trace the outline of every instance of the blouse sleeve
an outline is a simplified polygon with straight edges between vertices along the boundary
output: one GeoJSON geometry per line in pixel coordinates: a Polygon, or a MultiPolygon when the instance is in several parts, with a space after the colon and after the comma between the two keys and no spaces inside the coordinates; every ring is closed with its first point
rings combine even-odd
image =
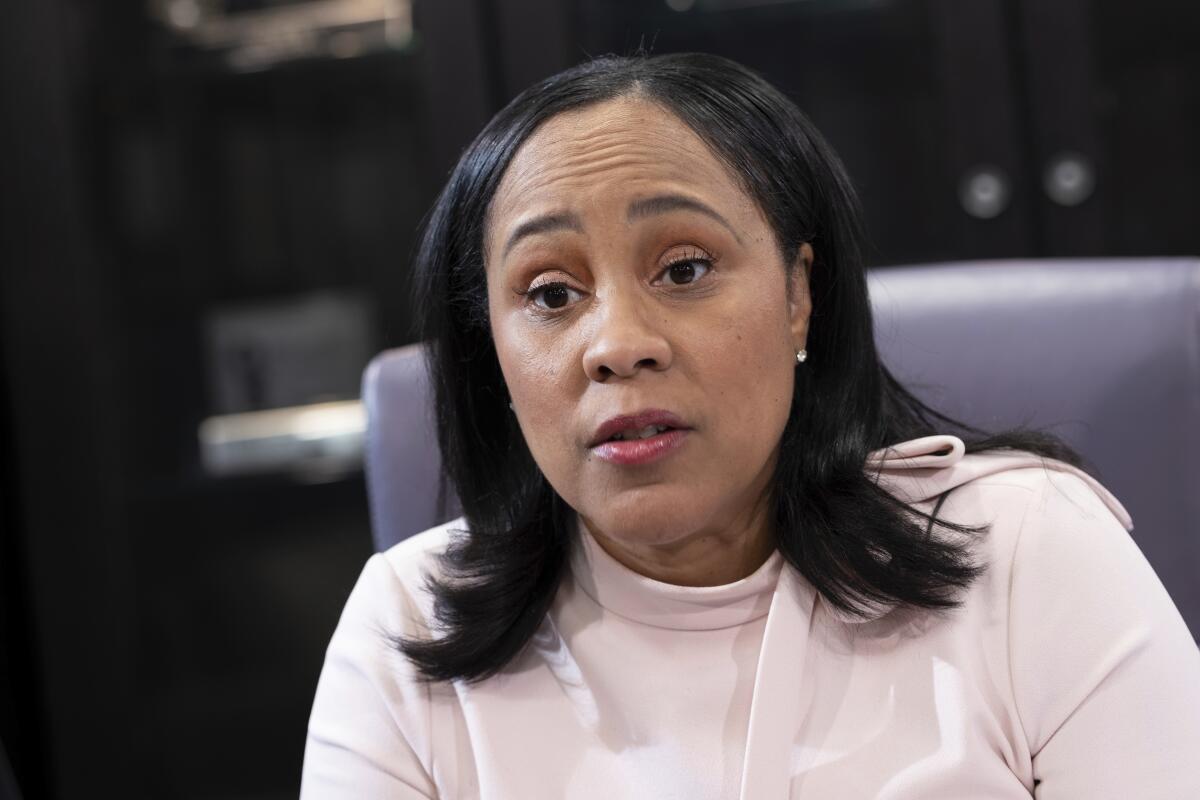
{"type": "Polygon", "coordinates": [[[368,797],[383,800],[413,800],[438,797],[436,788],[425,765],[430,763],[421,742],[427,742],[428,699],[421,683],[411,678],[412,668],[388,641],[388,635],[414,633],[407,593],[384,556],[377,554],[369,559],[345,606],[330,643],[316,690],[305,747],[300,795],[303,800],[331,800],[368,797]]]}
{"type": "Polygon", "coordinates": [[[1050,800],[1070,798],[1137,798],[1149,800],[1200,796],[1200,651],[1165,589],[1124,527],[1082,479],[1069,473],[1054,472],[1031,502],[1015,552],[1010,597],[1010,655],[1014,694],[1033,760],[1035,797],[1050,800]]]}

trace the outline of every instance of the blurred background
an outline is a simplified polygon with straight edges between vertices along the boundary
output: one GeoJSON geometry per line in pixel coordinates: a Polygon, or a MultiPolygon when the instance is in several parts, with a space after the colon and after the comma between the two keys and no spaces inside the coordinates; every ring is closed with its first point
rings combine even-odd
{"type": "Polygon", "coordinates": [[[421,221],[460,151],[493,113],[529,83],[596,54],[636,50],[714,52],[755,67],[795,99],[840,152],[864,199],[873,266],[980,258],[1200,254],[1200,4],[1182,0],[422,0],[8,0],[0,9],[0,709],[0,742],[26,798],[286,798],[298,791],[306,722],[325,646],[372,542],[362,468],[361,372],[373,353],[413,341],[409,268],[421,221]]]}

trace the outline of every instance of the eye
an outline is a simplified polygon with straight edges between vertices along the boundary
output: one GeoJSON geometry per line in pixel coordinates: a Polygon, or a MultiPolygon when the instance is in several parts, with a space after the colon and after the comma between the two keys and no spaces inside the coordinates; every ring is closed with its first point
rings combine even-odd
{"type": "Polygon", "coordinates": [[[563,308],[573,299],[578,299],[583,296],[580,292],[561,282],[548,282],[529,289],[526,293],[528,299],[540,308],[553,311],[563,308]]]}
{"type": "Polygon", "coordinates": [[[691,257],[678,260],[667,266],[661,274],[669,285],[679,286],[692,283],[700,279],[711,269],[712,260],[698,257],[691,257]]]}

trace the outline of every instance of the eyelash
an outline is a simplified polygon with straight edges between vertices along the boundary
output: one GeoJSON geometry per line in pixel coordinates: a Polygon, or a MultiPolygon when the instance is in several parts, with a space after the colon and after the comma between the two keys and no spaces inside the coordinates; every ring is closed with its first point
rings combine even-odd
{"type": "MultiPolygon", "coordinates": [[[[697,249],[693,254],[674,259],[665,265],[658,275],[664,275],[680,264],[702,264],[706,267],[702,275],[685,284],[678,284],[679,287],[690,286],[704,279],[709,273],[718,260],[716,256],[711,256],[697,249]]],[[[523,290],[515,290],[517,294],[525,297],[527,304],[533,305],[539,313],[554,315],[561,313],[565,308],[553,309],[538,305],[536,301],[546,290],[557,287],[562,287],[570,291],[576,291],[563,281],[551,281],[523,290]]]]}

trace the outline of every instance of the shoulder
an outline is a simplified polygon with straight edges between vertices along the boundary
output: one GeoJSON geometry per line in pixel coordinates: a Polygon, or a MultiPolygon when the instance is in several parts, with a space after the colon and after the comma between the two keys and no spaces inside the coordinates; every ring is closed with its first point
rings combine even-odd
{"type": "Polygon", "coordinates": [[[989,560],[1010,561],[1020,557],[1022,550],[1057,544],[1069,551],[1081,545],[1080,536],[1092,541],[1090,548],[1114,548],[1128,555],[1129,548],[1136,549],[1128,533],[1133,526],[1131,517],[1115,495],[1094,476],[1068,463],[1023,452],[988,452],[968,455],[920,480],[919,494],[929,507],[944,495],[947,499],[938,516],[962,524],[989,526],[989,560]]]}
{"type": "Polygon", "coordinates": [[[886,462],[888,485],[927,514],[944,498],[936,516],[951,523],[988,526],[975,553],[987,570],[972,586],[961,609],[942,628],[962,653],[977,653],[989,690],[1000,687],[1013,725],[1032,761],[1033,775],[1055,796],[1194,796],[1197,776],[1178,770],[1200,743],[1200,653],[1180,614],[1131,535],[1132,519],[1116,497],[1093,475],[1056,460],[1016,451],[967,454],[957,447],[946,453],[922,453],[920,440],[886,462]]]}
{"type": "MultiPolygon", "coordinates": [[[[995,526],[996,537],[988,549],[1008,588],[1008,603],[1013,613],[1035,616],[1060,602],[1062,594],[1095,595],[1099,598],[1129,584],[1147,588],[1158,580],[1131,536],[1132,521],[1111,492],[1090,475],[1058,462],[1049,462],[1044,466],[1019,467],[975,481],[979,496],[997,500],[1006,495],[1011,505],[1009,523],[995,526]],[[1017,502],[1015,492],[1024,498],[1017,502]]],[[[1087,608],[1075,607],[1081,613],[1089,613],[1087,608]]]]}
{"type": "Polygon", "coordinates": [[[447,703],[453,703],[454,690],[426,684],[397,646],[401,639],[423,639],[430,634],[433,601],[426,588],[427,576],[438,574],[438,560],[463,520],[455,520],[404,540],[383,553],[375,553],[367,561],[350,594],[327,649],[310,716],[304,764],[303,796],[330,796],[336,785],[339,796],[349,796],[347,787],[354,784],[357,796],[437,796],[435,748],[435,713],[447,703]]]}
{"type": "MultiPolygon", "coordinates": [[[[1023,486],[1030,494],[1019,525],[1005,544],[1008,562],[1002,566],[1009,666],[1013,692],[1032,752],[1037,753],[1081,708],[1112,703],[1120,705],[1155,691],[1154,685],[1176,686],[1196,679],[1200,662],[1194,641],[1167,591],[1130,534],[1132,525],[1126,512],[1102,484],[1077,470],[1028,468],[995,477],[996,485],[1023,486]]],[[[1196,691],[1182,693],[1194,704],[1196,691]]]]}
{"type": "Polygon", "coordinates": [[[1137,597],[1120,598],[1121,607],[1107,610],[1110,621],[1126,617],[1146,607],[1143,601],[1166,593],[1131,535],[1132,523],[1123,507],[1101,483],[1078,470],[1025,468],[997,478],[997,484],[1023,485],[1030,494],[1011,545],[1011,602],[1015,612],[1042,613],[1051,606],[1079,607],[1074,601],[1063,604],[1064,596],[1094,596],[1086,609],[1098,614],[1125,590],[1137,597]]]}
{"type": "Polygon", "coordinates": [[[978,524],[1025,513],[1032,506],[1034,497],[1047,498],[1052,490],[1060,496],[1070,496],[1085,501],[1082,506],[1103,514],[1097,502],[1127,530],[1132,528],[1132,520],[1117,498],[1092,475],[1070,464],[1025,451],[999,450],[966,454],[964,442],[953,436],[943,435],[911,440],[871,454],[867,463],[877,472],[880,485],[896,497],[923,510],[934,507],[945,500],[945,516],[959,523],[978,524]]]}
{"type": "Polygon", "coordinates": [[[963,472],[979,474],[963,481],[963,485],[990,489],[994,491],[1004,488],[1020,489],[1032,498],[1038,498],[1043,503],[1053,497],[1070,498],[1087,506],[1087,514],[1097,514],[1115,519],[1124,527],[1132,526],[1127,513],[1115,495],[1095,477],[1079,468],[1064,462],[1031,454],[1007,454],[982,453],[965,455],[961,463],[963,472]]]}
{"type": "Polygon", "coordinates": [[[383,697],[394,715],[403,707],[409,724],[423,730],[423,710],[428,702],[428,687],[423,686],[410,663],[396,647],[401,639],[427,639],[433,629],[433,598],[427,587],[427,576],[438,574],[438,559],[462,521],[455,520],[404,540],[383,553],[376,553],[368,559],[347,600],[328,647],[321,680],[326,697],[339,696],[343,699],[322,706],[335,717],[350,695],[361,694],[362,703],[374,702],[362,698],[383,697]]]}
{"type": "MultiPolygon", "coordinates": [[[[995,452],[964,455],[953,464],[912,476],[904,488],[920,498],[914,507],[945,522],[979,528],[978,533],[943,533],[948,538],[965,543],[984,572],[964,599],[989,619],[1004,619],[1014,615],[1035,624],[1041,619],[1049,624],[1053,615],[1038,612],[1071,607],[1080,614],[1092,614],[1091,607],[1073,603],[1084,596],[1109,597],[1121,586],[1135,593],[1160,583],[1129,533],[1133,522],[1117,498],[1095,477],[1071,465],[1029,453],[995,452]]],[[[1126,606],[1117,616],[1134,610],[1126,606]]]]}
{"type": "MultiPolygon", "coordinates": [[[[963,459],[993,462],[983,475],[954,488],[958,505],[946,504],[954,516],[968,516],[967,524],[988,524],[987,532],[978,552],[991,576],[982,583],[991,604],[1005,608],[1004,615],[1035,625],[1040,618],[1051,631],[1055,610],[1062,612],[1057,624],[1068,625],[1071,614],[1081,615],[1076,622],[1084,624],[1112,599],[1124,593],[1162,592],[1161,584],[1131,536],[1132,520],[1114,494],[1093,476],[1069,464],[1034,456],[993,472],[996,457],[983,454],[963,459]],[[1080,605],[1074,602],[1088,596],[1097,602],[1080,605]]],[[[1128,618],[1141,603],[1115,610],[1109,619],[1128,618]]]]}
{"type": "Polygon", "coordinates": [[[997,485],[1021,485],[1030,495],[1024,511],[1014,558],[1031,558],[1044,551],[1045,556],[1055,552],[1080,567],[1108,559],[1117,559],[1133,568],[1150,570],[1131,535],[1134,526],[1131,516],[1114,494],[1096,477],[1073,466],[1047,459],[1043,465],[1020,467],[992,477],[997,485]]]}
{"type": "Polygon", "coordinates": [[[432,618],[432,599],[427,589],[429,579],[442,577],[441,558],[457,534],[467,531],[465,519],[460,517],[403,540],[385,551],[372,555],[367,562],[351,597],[351,601],[355,600],[354,594],[360,595],[359,609],[398,624],[405,635],[428,634],[427,622],[432,618]]]}
{"type": "Polygon", "coordinates": [[[380,560],[386,564],[402,584],[411,586],[422,584],[429,573],[440,577],[440,557],[444,554],[456,535],[465,533],[468,528],[465,518],[459,517],[401,541],[379,554],[380,560]]]}
{"type": "Polygon", "coordinates": [[[1118,499],[1093,475],[1066,463],[1029,454],[980,454],[969,455],[945,471],[958,471],[957,479],[948,481],[948,496],[938,518],[959,524],[988,526],[986,537],[987,569],[996,573],[993,582],[1014,614],[1046,620],[1048,610],[1097,614],[1104,608],[1111,622],[1154,607],[1161,608],[1166,593],[1130,533],[1133,521],[1118,499]],[[1080,606],[1082,597],[1090,597],[1094,601],[1080,606]],[[1122,593],[1132,595],[1116,600],[1122,593]]]}
{"type": "MultiPolygon", "coordinates": [[[[1195,677],[1196,648],[1180,615],[1155,572],[1131,536],[1132,520],[1115,496],[1093,476],[1063,462],[1035,457],[997,469],[997,456],[965,456],[962,468],[979,474],[955,485],[938,517],[957,523],[989,526],[977,553],[986,563],[986,574],[971,590],[967,603],[971,631],[990,630],[1000,635],[994,653],[1004,653],[1016,708],[1032,752],[1036,753],[1092,693],[1117,691],[1115,673],[1136,661],[1148,676],[1154,671],[1142,663],[1160,659],[1195,677]]],[[[1120,691],[1141,692],[1147,685],[1136,681],[1120,691]]]]}

